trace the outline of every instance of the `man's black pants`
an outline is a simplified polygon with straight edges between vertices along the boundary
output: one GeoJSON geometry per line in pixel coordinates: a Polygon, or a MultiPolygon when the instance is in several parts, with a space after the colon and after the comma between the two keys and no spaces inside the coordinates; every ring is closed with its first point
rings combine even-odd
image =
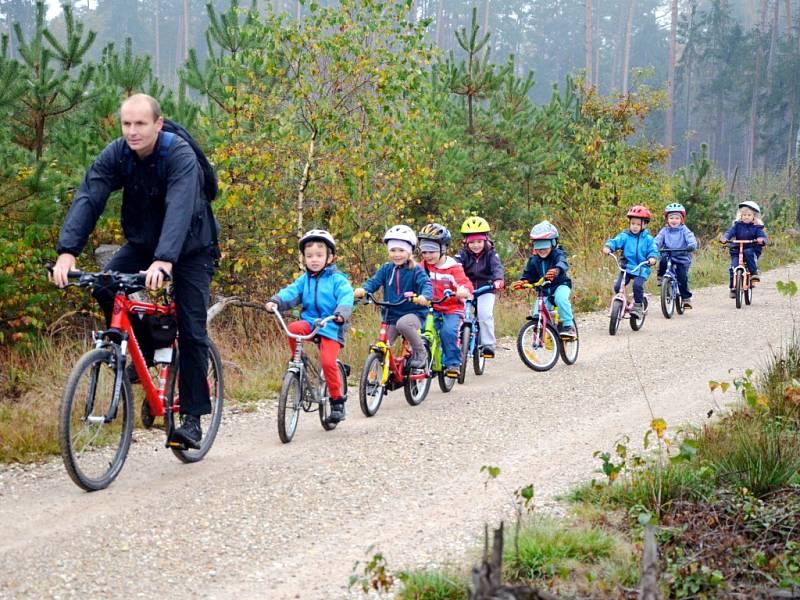
{"type": "MultiPolygon", "coordinates": [[[[181,413],[198,416],[211,413],[211,408],[207,381],[208,359],[208,343],[206,321],[211,278],[214,272],[214,258],[209,251],[182,258],[173,266],[172,273],[177,311],[180,373],[179,386],[181,413]]],[[[142,251],[127,243],[112,258],[104,269],[127,273],[134,273],[146,270],[153,262],[151,253],[142,251]]],[[[138,342],[146,360],[152,360],[154,350],[149,333],[137,317],[132,315],[131,320],[138,342]]],[[[110,322],[114,294],[112,290],[97,290],[94,294],[105,314],[107,326],[110,322]]]]}

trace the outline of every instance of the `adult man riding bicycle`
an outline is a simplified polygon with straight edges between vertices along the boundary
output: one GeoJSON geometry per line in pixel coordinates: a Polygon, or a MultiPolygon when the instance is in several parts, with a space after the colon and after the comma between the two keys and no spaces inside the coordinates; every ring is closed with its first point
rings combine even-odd
{"type": "MultiPolygon", "coordinates": [[[[179,336],[180,402],[182,425],[174,431],[172,441],[196,448],[202,437],[200,417],[211,412],[208,387],[206,381],[208,354],[206,322],[207,305],[217,252],[216,223],[203,190],[204,176],[196,155],[190,144],[175,134],[164,152],[159,144],[163,122],[158,101],[144,94],[135,94],[121,104],[120,115],[123,136],[108,144],[88,170],[70,208],[61,230],[57,250],[59,255],[53,270],[53,280],[60,288],[66,285],[68,271],[75,269],[76,261],[113,191],[123,189],[121,218],[123,231],[127,241],[106,266],[106,270],[125,272],[146,272],[147,289],[156,290],[162,286],[165,272],[171,276],[174,286],[179,336]]],[[[113,303],[113,290],[99,290],[94,294],[104,311],[108,324],[113,303]]],[[[146,346],[149,337],[135,318],[137,339],[146,346]]],[[[143,348],[146,358],[152,360],[152,348],[143,348]]]]}

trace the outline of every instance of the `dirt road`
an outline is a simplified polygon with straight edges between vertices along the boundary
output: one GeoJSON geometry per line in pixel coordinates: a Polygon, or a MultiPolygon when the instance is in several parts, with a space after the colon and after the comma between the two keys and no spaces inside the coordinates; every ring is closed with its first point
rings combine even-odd
{"type": "Polygon", "coordinates": [[[694,310],[666,321],[654,300],[643,330],[633,333],[625,322],[616,337],[609,337],[605,314],[580,317],[581,349],[576,366],[559,364],[547,374],[534,373],[521,364],[512,341],[506,340],[482,378],[470,374],[465,385],[443,395],[434,382],[429,398],[419,407],[408,407],[400,390],[390,394],[374,419],[361,416],[355,390],[359,366],[353,370],[347,420],[333,432],[322,431],[315,415],[304,415],[294,442],[285,446],[278,441],[273,402],[255,414],[227,414],[216,445],[205,461],[183,466],[164,448],[160,435],[140,431],[120,478],[105,492],[83,493],[68,479],[59,460],[27,469],[0,467],[0,598],[153,597],[167,593],[204,598],[346,598],[348,577],[356,560],[363,560],[370,545],[383,552],[392,568],[466,561],[487,522],[493,523],[512,512],[509,491],[533,482],[539,507],[574,483],[591,477],[598,464],[591,452],[610,448],[623,432],[639,443],[652,415],[633,371],[639,370],[652,411],[675,427],[685,422],[702,423],[708,411],[726,400],[709,394],[707,381],[732,379],[731,371],[760,367],[770,345],[777,346],[791,327],[790,303],[775,291],[775,280],[800,279],[800,265],[765,274],[752,306],[737,311],[723,287],[697,291],[694,310]],[[499,480],[485,486],[481,465],[498,465],[502,470],[499,480]]]}

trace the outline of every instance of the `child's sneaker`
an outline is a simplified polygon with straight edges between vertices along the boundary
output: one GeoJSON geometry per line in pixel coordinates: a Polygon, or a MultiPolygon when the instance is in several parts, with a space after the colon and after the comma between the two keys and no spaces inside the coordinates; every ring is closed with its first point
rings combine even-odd
{"type": "Polygon", "coordinates": [[[426,362],[425,357],[415,354],[410,359],[409,365],[411,369],[420,370],[424,369],[426,366],[426,362]]]}
{"type": "Polygon", "coordinates": [[[561,338],[569,339],[572,340],[577,339],[577,331],[573,325],[567,326],[559,323],[558,330],[559,334],[561,338]]]}
{"type": "Polygon", "coordinates": [[[630,312],[630,316],[640,320],[644,314],[644,308],[643,303],[634,303],[632,308],[630,312]]]}
{"type": "Polygon", "coordinates": [[[752,274],[750,278],[750,287],[756,287],[756,284],[761,281],[760,280],[760,276],[756,274],[752,274]]]}
{"type": "Polygon", "coordinates": [[[345,398],[339,398],[330,402],[331,406],[331,412],[326,421],[330,424],[337,424],[345,419],[345,398]]]}
{"type": "Polygon", "coordinates": [[[663,277],[661,276],[657,276],[657,284],[659,287],[662,286],[663,281],[663,277]]]}
{"type": "Polygon", "coordinates": [[[691,300],[688,299],[684,299],[683,302],[683,308],[686,309],[692,309],[692,305],[691,300]]]}
{"type": "Polygon", "coordinates": [[[495,356],[495,347],[491,345],[487,345],[482,347],[482,353],[485,358],[494,358],[495,356]]]}
{"type": "Polygon", "coordinates": [[[736,292],[735,290],[731,288],[729,291],[729,297],[732,298],[736,298],[736,292]]]}

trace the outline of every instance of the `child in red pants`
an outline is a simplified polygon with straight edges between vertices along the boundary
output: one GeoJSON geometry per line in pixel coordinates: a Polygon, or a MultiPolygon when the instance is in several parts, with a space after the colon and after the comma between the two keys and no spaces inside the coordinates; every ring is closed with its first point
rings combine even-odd
{"type": "MultiPolygon", "coordinates": [[[[327,323],[318,333],[320,337],[320,362],[327,382],[331,400],[331,413],[328,419],[330,423],[338,423],[344,419],[346,398],[342,394],[342,386],[336,361],[340,350],[343,345],[348,322],[353,306],[353,290],[346,276],[332,264],[335,257],[336,245],[334,238],[327,230],[313,229],[305,234],[299,241],[299,249],[303,256],[306,271],[292,283],[278,292],[265,304],[268,311],[278,310],[283,311],[302,304],[301,320],[289,324],[288,329],[293,333],[303,335],[311,332],[315,322],[331,315],[338,316],[335,320],[327,323]]],[[[293,353],[296,342],[290,338],[289,344],[293,353]]]]}

